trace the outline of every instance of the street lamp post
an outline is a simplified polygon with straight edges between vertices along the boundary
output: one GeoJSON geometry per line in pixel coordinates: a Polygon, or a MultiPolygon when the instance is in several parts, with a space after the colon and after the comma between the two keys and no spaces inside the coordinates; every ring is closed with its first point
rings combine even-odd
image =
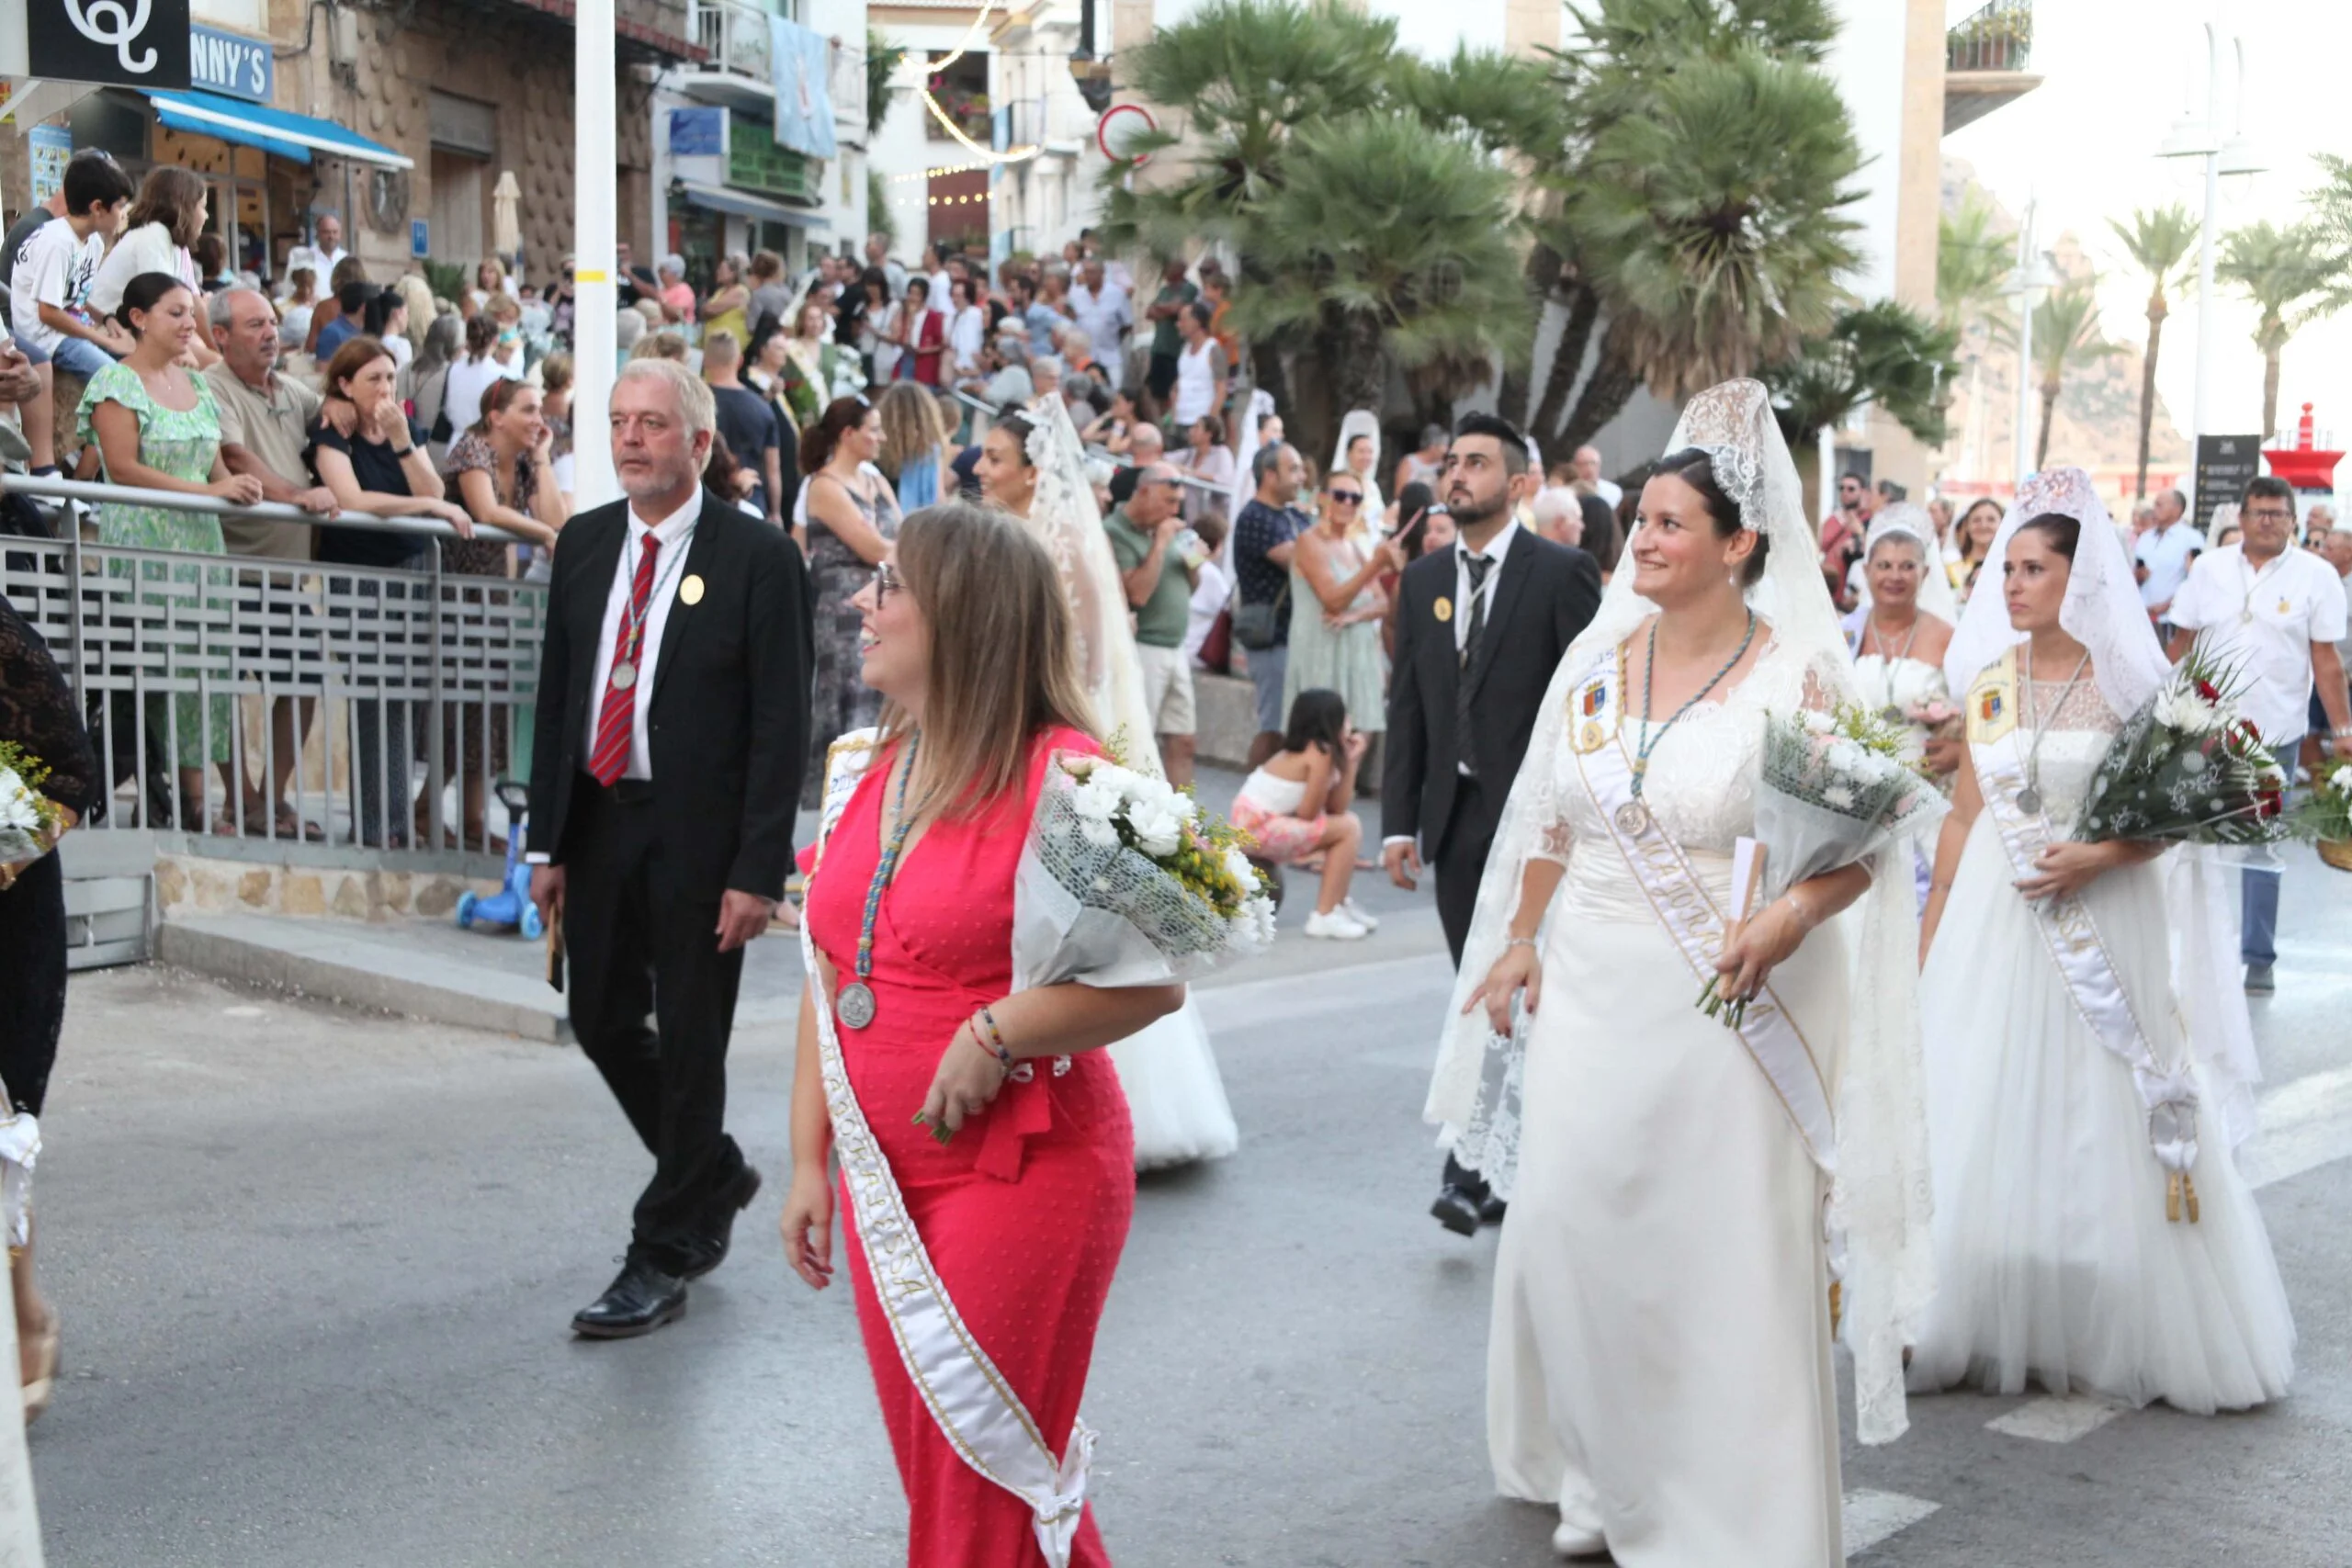
{"type": "Polygon", "coordinates": [[[2032,450],[2033,316],[2057,281],[2055,271],[2045,253],[2035,247],[2038,199],[2029,199],[2019,234],[2016,276],[2002,292],[2018,299],[2019,314],[2018,383],[2015,395],[2013,481],[2019,491],[2036,466],[2032,450]]]}
{"type": "Polygon", "coordinates": [[[574,433],[575,493],[582,507],[603,504],[618,494],[606,433],[610,395],[616,370],[617,253],[616,215],[616,104],[614,0],[577,0],[575,14],[575,89],[574,388],[571,419],[574,433]]]}
{"type": "Polygon", "coordinates": [[[2209,400],[2216,313],[2212,308],[2222,176],[2249,176],[2263,171],[2262,159],[2244,131],[2245,54],[2243,40],[2230,37],[2237,68],[2236,128],[2225,141],[2221,133],[2223,32],[2212,22],[2204,25],[2207,42],[2208,83],[2205,113],[2201,118],[2186,107],[2158,150],[2158,157],[2203,159],[2203,209],[2199,234],[2199,318],[2192,424],[2189,434],[2193,468],[2198,440],[2211,432],[2209,400]]]}

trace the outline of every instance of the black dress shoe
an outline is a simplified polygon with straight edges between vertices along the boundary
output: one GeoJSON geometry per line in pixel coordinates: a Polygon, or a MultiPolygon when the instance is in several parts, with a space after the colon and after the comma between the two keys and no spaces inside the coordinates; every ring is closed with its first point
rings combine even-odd
{"type": "Polygon", "coordinates": [[[691,1245],[689,1258],[680,1276],[686,1280],[697,1280],[710,1273],[725,1260],[731,1244],[731,1228],[737,1215],[752,1201],[763,1183],[759,1173],[747,1164],[738,1177],[720,1195],[716,1234],[691,1245]]]}
{"type": "Polygon", "coordinates": [[[1507,1212],[1507,1201],[1490,1191],[1478,1201],[1478,1213],[1482,1224],[1499,1225],[1503,1221],[1507,1212]]]}
{"type": "Polygon", "coordinates": [[[605,1339],[631,1337],[648,1334],[684,1314],[687,1293],[684,1280],[632,1254],[603,1297],[576,1314],[571,1323],[575,1334],[587,1337],[605,1339]]]}
{"type": "Polygon", "coordinates": [[[1475,1235],[1480,1226],[1483,1213],[1478,1200],[1459,1186],[1448,1185],[1442,1189],[1430,1212],[1446,1229],[1464,1236],[1475,1235]]]}

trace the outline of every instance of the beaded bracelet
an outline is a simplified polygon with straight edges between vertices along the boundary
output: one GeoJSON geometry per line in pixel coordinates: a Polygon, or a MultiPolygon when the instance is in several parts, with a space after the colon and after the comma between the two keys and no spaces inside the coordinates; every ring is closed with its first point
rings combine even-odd
{"type": "Polygon", "coordinates": [[[990,1010],[983,1005],[971,1021],[975,1041],[997,1058],[1009,1074],[1018,1066],[1018,1060],[1010,1051],[990,1010]]]}

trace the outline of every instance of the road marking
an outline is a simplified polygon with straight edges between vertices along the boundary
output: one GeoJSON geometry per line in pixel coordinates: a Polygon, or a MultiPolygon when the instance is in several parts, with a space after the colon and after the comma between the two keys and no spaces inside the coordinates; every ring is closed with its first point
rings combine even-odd
{"type": "Polygon", "coordinates": [[[2125,1406],[2092,1396],[2041,1397],[1985,1424],[1987,1429],[2018,1438],[2054,1444],[2072,1443],[2124,1413],[2125,1406]]]}
{"type": "Polygon", "coordinates": [[[1844,1495],[1844,1547],[1848,1557],[1859,1555],[1937,1512],[1940,1505],[1926,1500],[1894,1493],[1860,1489],[1844,1495]]]}

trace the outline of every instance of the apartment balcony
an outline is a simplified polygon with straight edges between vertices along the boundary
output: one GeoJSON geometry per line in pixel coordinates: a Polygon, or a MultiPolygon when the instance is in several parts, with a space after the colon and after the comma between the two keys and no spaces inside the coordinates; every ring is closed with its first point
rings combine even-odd
{"type": "Polygon", "coordinates": [[[2030,71],[2033,22],[2032,0],[1994,0],[1949,28],[1944,97],[1944,130],[1947,135],[2037,88],[2044,78],[2030,71]]]}
{"type": "Polygon", "coordinates": [[[774,113],[775,96],[769,13],[764,7],[741,0],[692,0],[692,36],[705,55],[698,67],[684,72],[680,85],[703,101],[747,111],[774,113]]]}

